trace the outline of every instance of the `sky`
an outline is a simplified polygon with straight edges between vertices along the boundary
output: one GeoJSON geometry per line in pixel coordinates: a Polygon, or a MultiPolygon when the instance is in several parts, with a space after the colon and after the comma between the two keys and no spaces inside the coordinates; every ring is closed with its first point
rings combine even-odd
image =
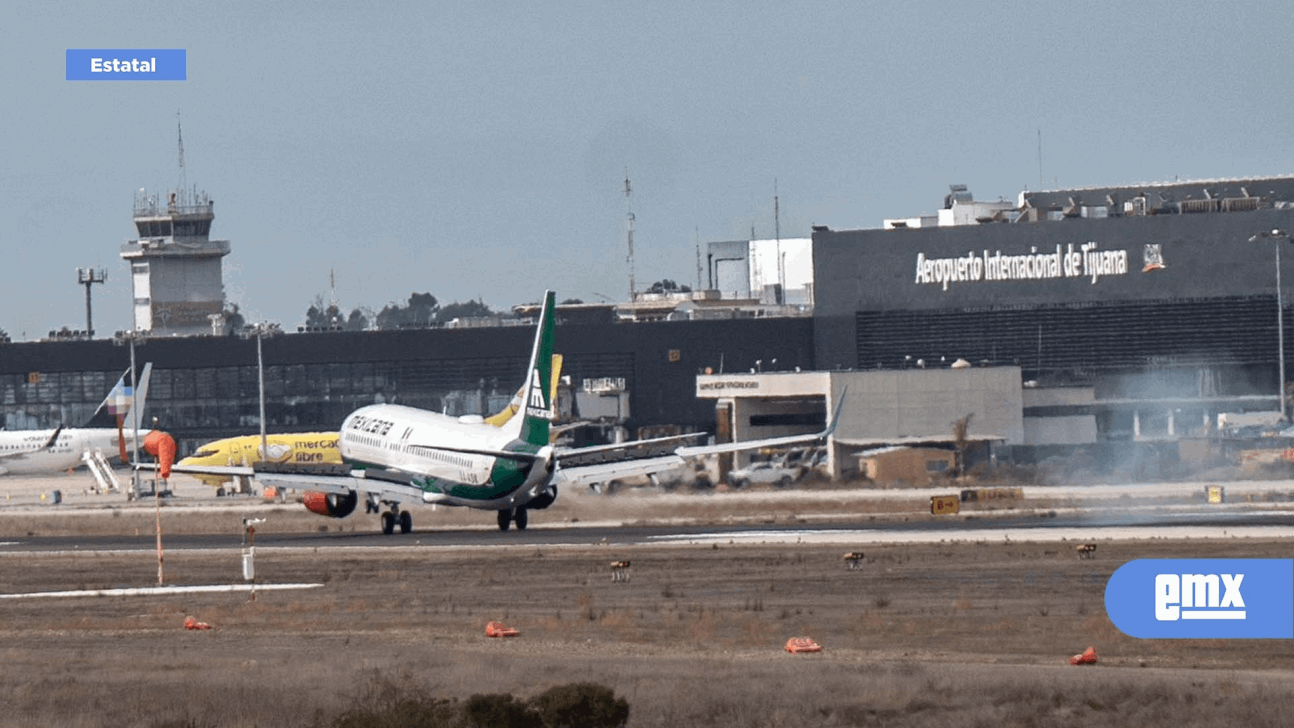
{"type": "Polygon", "coordinates": [[[119,247],[135,236],[130,214],[135,191],[164,194],[178,185],[177,115],[182,125],[187,183],[216,200],[212,237],[232,243],[223,265],[226,297],[251,321],[274,321],[293,331],[313,301],[335,298],[343,310],[381,307],[427,291],[443,302],[481,300],[496,310],[539,300],[544,289],[587,301],[624,300],[628,293],[626,172],[631,180],[637,288],[665,278],[696,285],[698,242],[809,235],[812,224],[840,229],[879,228],[883,219],[934,213],[952,183],[967,184],[977,200],[1015,199],[1022,190],[1294,174],[1294,16],[1282,2],[852,2],[432,2],[73,2],[13,4],[0,14],[0,326],[16,340],[33,340],[61,327],[85,328],[85,301],[77,267],[105,268],[108,281],[93,288],[94,328],[102,334],[131,327],[129,271],[119,247]],[[66,81],[65,52],[77,48],[181,48],[187,51],[188,79],[175,82],[66,81]]]}

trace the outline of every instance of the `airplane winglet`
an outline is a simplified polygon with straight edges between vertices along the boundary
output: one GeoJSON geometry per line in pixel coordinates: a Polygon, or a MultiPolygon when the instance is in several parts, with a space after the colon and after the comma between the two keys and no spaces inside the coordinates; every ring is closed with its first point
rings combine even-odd
{"type": "Polygon", "coordinates": [[[824,439],[833,435],[839,423],[847,395],[848,388],[846,385],[842,390],[830,423],[826,430],[821,434],[824,439]]]}
{"type": "Polygon", "coordinates": [[[53,446],[64,428],[61,423],[55,430],[48,440],[41,446],[41,450],[47,449],[53,446]]]}

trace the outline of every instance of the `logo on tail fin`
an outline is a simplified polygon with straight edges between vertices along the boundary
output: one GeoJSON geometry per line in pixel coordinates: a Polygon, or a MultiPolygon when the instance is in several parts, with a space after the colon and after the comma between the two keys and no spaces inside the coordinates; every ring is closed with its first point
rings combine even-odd
{"type": "Polygon", "coordinates": [[[516,431],[518,438],[531,446],[540,447],[549,445],[549,431],[554,415],[551,399],[547,393],[553,367],[553,354],[555,318],[555,293],[549,289],[545,294],[525,379],[525,391],[522,398],[524,412],[516,431]]]}
{"type": "Polygon", "coordinates": [[[100,405],[99,409],[107,407],[108,413],[115,417],[124,416],[130,409],[133,396],[133,388],[127,381],[131,371],[127,370],[100,405]]]}
{"type": "Polygon", "coordinates": [[[533,417],[537,417],[549,420],[554,419],[554,414],[545,401],[545,388],[542,384],[539,369],[532,369],[526,415],[533,417]]]}

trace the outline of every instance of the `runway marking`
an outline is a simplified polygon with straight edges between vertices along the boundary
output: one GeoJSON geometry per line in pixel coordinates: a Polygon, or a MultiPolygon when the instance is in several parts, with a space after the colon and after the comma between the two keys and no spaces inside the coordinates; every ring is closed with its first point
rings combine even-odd
{"type": "Polygon", "coordinates": [[[924,531],[853,529],[722,532],[649,536],[645,541],[657,544],[687,544],[706,545],[725,542],[746,544],[759,543],[791,543],[824,544],[975,542],[1049,542],[1066,540],[1089,541],[1097,539],[1114,540],[1179,539],[1223,539],[1289,537],[1292,530],[1287,526],[1149,526],[1145,527],[1093,526],[1088,527],[1011,529],[968,529],[924,531]]]}
{"type": "Polygon", "coordinates": [[[297,583],[295,584],[241,584],[130,588],[124,588],[93,590],[83,590],[6,594],[0,594],[0,599],[61,598],[73,597],[138,596],[202,593],[215,593],[249,591],[262,591],[308,589],[322,587],[323,583],[297,583]]]}

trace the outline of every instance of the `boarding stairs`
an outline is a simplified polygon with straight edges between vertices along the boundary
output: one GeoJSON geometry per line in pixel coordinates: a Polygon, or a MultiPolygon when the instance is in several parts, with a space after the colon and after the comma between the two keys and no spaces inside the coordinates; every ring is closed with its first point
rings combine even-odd
{"type": "Polygon", "coordinates": [[[92,452],[88,450],[82,453],[82,459],[97,483],[97,492],[101,494],[106,493],[120,493],[120,484],[113,470],[101,450],[96,449],[92,452]]]}

